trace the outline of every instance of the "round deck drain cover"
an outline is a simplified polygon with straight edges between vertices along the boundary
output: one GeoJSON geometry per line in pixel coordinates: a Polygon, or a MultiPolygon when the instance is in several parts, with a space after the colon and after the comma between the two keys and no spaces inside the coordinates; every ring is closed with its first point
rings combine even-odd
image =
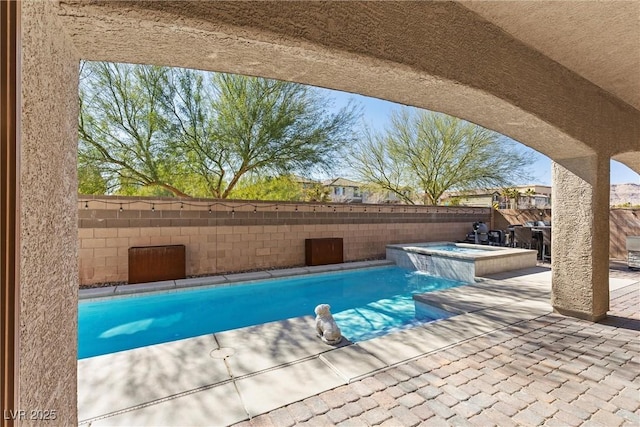
{"type": "Polygon", "coordinates": [[[215,359],[223,359],[227,358],[231,356],[236,352],[233,348],[219,348],[221,349],[216,349],[211,351],[210,356],[215,359]]]}

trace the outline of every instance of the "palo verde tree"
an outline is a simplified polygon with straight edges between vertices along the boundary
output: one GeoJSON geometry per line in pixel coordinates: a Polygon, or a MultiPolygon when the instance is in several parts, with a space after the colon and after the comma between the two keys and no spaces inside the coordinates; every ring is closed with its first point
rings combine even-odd
{"type": "Polygon", "coordinates": [[[460,119],[443,114],[414,109],[404,108],[393,112],[389,127],[382,132],[366,131],[364,137],[350,154],[350,164],[360,180],[395,194],[398,199],[411,204],[416,202],[412,194],[424,194],[422,200],[423,204],[436,205],[446,191],[460,191],[492,187],[503,187],[517,180],[525,179],[528,175],[527,167],[532,157],[516,150],[512,142],[496,133],[460,119]]]}
{"type": "Polygon", "coordinates": [[[218,198],[227,198],[244,175],[249,174],[260,176],[288,175],[293,172],[307,172],[314,168],[329,169],[348,145],[356,140],[352,129],[358,117],[356,108],[351,104],[335,113],[329,113],[330,102],[314,88],[289,82],[220,73],[204,73],[191,70],[175,69],[171,71],[173,92],[167,106],[171,111],[174,124],[174,148],[182,162],[205,181],[209,195],[218,198]]]}
{"type": "MultiPolygon", "coordinates": [[[[101,178],[106,180],[108,192],[129,186],[138,187],[160,187],[177,196],[187,196],[172,184],[172,174],[180,168],[169,149],[169,120],[163,109],[163,102],[168,81],[168,70],[162,67],[119,64],[103,62],[83,62],[80,74],[80,102],[78,162],[79,171],[99,169],[101,178]]],[[[96,174],[79,174],[81,178],[85,177],[89,179],[96,174]]],[[[89,182],[81,182],[81,187],[92,187],[89,182]]]]}
{"type": "Polygon", "coordinates": [[[292,201],[299,201],[303,200],[303,186],[290,175],[283,175],[275,177],[265,176],[259,177],[248,174],[238,181],[238,183],[230,194],[230,198],[236,199],[253,200],[292,201]]]}
{"type": "Polygon", "coordinates": [[[356,140],[352,128],[358,117],[357,109],[351,104],[336,112],[331,112],[331,101],[314,88],[294,83],[252,77],[141,65],[98,63],[85,63],[81,77],[80,163],[89,162],[99,165],[102,175],[115,187],[124,182],[129,186],[157,186],[178,196],[193,196],[227,198],[245,175],[258,176],[275,176],[292,172],[307,173],[315,168],[328,169],[340,158],[345,146],[356,140]]]}
{"type": "Polygon", "coordinates": [[[100,195],[108,193],[107,180],[102,177],[100,169],[93,164],[89,163],[78,164],[78,193],[87,195],[92,194],[100,195]]]}

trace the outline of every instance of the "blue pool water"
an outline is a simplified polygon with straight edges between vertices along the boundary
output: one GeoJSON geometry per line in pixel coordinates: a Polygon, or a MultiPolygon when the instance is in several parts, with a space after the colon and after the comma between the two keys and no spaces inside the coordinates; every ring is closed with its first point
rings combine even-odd
{"type": "MultiPolygon", "coordinates": [[[[79,302],[78,346],[79,359],[170,341],[306,315],[314,316],[314,307],[321,303],[328,303],[343,335],[352,341],[362,341],[417,322],[412,294],[421,293],[463,285],[464,283],[399,268],[395,266],[283,279],[276,279],[231,286],[201,288],[79,302]]],[[[435,309],[425,315],[421,309],[420,322],[447,317],[448,313],[435,309]]]]}
{"type": "Polygon", "coordinates": [[[489,250],[475,248],[461,247],[453,245],[432,245],[428,246],[425,246],[425,249],[436,250],[441,251],[461,253],[475,253],[486,252],[489,250]]]}

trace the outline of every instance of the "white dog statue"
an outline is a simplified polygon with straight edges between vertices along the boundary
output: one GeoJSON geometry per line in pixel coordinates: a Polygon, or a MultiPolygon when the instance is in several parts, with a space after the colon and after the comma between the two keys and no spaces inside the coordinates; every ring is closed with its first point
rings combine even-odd
{"type": "Polygon", "coordinates": [[[316,318],[316,330],[319,337],[326,343],[332,345],[340,343],[342,339],[341,331],[330,312],[330,305],[326,304],[320,304],[315,308],[316,318]]]}

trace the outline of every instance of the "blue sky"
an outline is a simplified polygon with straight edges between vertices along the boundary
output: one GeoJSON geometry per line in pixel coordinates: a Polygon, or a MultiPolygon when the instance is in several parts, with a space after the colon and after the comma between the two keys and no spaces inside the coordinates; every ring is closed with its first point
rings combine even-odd
{"type": "MultiPolygon", "coordinates": [[[[328,94],[335,102],[334,107],[338,109],[346,105],[351,100],[362,107],[363,113],[363,119],[366,124],[372,128],[381,130],[386,126],[393,110],[402,108],[402,105],[374,98],[331,90],[327,90],[328,94]]],[[[518,143],[522,150],[533,152],[536,160],[532,166],[533,181],[520,184],[530,184],[551,185],[551,160],[546,156],[536,151],[518,143]]],[[[633,183],[640,184],[640,175],[619,162],[611,161],[611,184],[633,183]]]]}

